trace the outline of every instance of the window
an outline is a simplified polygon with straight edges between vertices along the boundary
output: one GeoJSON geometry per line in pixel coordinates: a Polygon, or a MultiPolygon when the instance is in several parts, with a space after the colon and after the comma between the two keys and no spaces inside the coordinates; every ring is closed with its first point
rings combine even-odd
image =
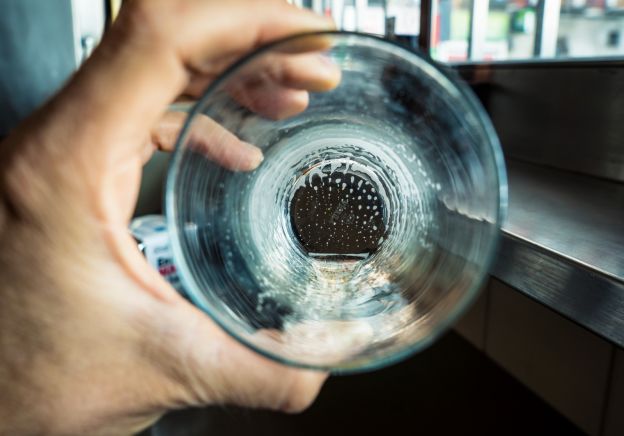
{"type": "Polygon", "coordinates": [[[420,24],[420,0],[293,0],[294,3],[304,7],[308,7],[320,13],[332,16],[341,30],[358,31],[380,35],[386,35],[390,34],[402,37],[414,38],[418,35],[420,24]]]}
{"type": "Polygon", "coordinates": [[[433,0],[432,54],[436,59],[447,62],[484,61],[501,61],[530,59],[608,57],[624,55],[624,0],[433,0]]]}
{"type": "MultiPolygon", "coordinates": [[[[431,3],[431,54],[437,60],[453,63],[527,60],[534,59],[598,58],[624,57],[624,0],[423,0],[431,3]]],[[[421,0],[290,0],[295,4],[313,9],[320,13],[333,16],[339,28],[345,30],[354,30],[381,35],[393,35],[414,46],[420,29],[421,0]]]]}

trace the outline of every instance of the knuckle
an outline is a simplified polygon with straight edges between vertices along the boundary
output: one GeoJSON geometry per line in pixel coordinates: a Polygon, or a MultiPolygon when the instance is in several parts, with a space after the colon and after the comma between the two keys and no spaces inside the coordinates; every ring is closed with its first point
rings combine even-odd
{"type": "Polygon", "coordinates": [[[157,36],[167,37],[166,32],[168,28],[167,23],[170,23],[173,15],[170,1],[156,0],[135,0],[125,3],[120,15],[118,29],[121,28],[126,35],[130,37],[134,37],[143,35],[150,38],[157,36]],[[164,21],[163,17],[168,17],[164,21]]]}
{"type": "MultiPolygon", "coordinates": [[[[125,3],[120,16],[121,20],[125,19],[130,24],[136,25],[142,23],[144,24],[149,23],[152,21],[151,13],[154,8],[149,6],[147,1],[143,0],[133,0],[133,1],[125,3]]],[[[123,20],[122,23],[127,24],[123,20]]]]}

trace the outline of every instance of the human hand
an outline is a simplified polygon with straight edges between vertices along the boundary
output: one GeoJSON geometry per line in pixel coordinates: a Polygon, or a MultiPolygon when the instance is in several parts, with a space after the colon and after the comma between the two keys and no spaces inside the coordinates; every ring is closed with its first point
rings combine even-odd
{"type": "MultiPolygon", "coordinates": [[[[18,128],[0,146],[0,244],[0,434],[123,434],[145,428],[169,408],[220,403],[294,411],[304,409],[314,398],[327,375],[285,367],[251,352],[228,336],[205,315],[184,300],[143,260],[127,230],[137,195],[142,165],[156,147],[170,150],[182,120],[181,114],[165,114],[166,106],[182,93],[196,95],[218,72],[243,53],[263,43],[296,32],[331,28],[329,21],[278,1],[134,0],[125,5],[119,18],[88,62],[55,98],[18,128]]],[[[251,87],[238,95],[250,108],[280,118],[302,111],[307,103],[307,90],[330,89],[340,80],[336,69],[314,62],[314,52],[285,58],[275,73],[274,99],[266,100],[251,87]]],[[[261,160],[260,150],[245,144],[206,118],[202,144],[206,155],[235,170],[252,170],[261,160]]]]}

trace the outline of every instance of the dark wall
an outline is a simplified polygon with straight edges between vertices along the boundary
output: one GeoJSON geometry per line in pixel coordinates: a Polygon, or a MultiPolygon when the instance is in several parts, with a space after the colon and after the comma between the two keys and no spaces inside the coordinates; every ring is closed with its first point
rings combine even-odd
{"type": "Polygon", "coordinates": [[[4,136],[21,120],[30,113],[57,90],[63,84],[76,68],[73,36],[71,0],[3,0],[0,4],[0,138],[4,136]]]}

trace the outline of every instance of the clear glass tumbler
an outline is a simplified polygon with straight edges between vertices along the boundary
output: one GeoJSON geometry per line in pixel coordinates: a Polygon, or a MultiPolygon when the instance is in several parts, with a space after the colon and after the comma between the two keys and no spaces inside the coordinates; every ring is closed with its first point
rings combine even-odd
{"type": "Polygon", "coordinates": [[[327,32],[295,36],[263,47],[238,62],[212,83],[190,115],[171,162],[166,189],[166,212],[173,253],[185,290],[191,300],[238,340],[262,354],[291,365],[343,372],[375,368],[398,360],[426,346],[456,321],[477,295],[495,252],[506,205],[506,176],[501,150],[495,132],[479,103],[467,87],[424,56],[377,37],[347,32],[327,32]],[[258,105],[270,105],[279,64],[312,54],[323,57],[342,72],[338,86],[326,92],[310,92],[306,110],[288,117],[263,115],[258,105]],[[204,117],[211,118],[240,139],[262,148],[265,160],[253,172],[231,171],[213,163],[196,144],[204,117]]]}

